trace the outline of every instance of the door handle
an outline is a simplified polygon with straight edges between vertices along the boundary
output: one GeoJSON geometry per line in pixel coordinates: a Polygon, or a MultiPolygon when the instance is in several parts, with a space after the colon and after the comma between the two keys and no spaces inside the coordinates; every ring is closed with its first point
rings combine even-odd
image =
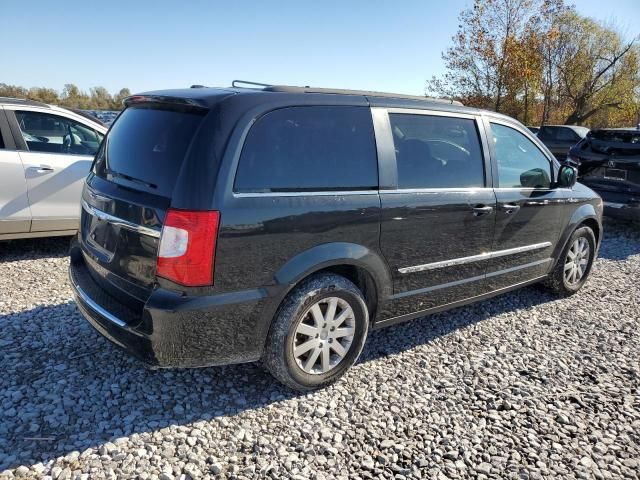
{"type": "Polygon", "coordinates": [[[51,167],[52,166],[40,164],[42,165],[28,167],[30,168],[28,169],[36,170],[37,173],[49,173],[54,171],[55,170],[51,167]]]}
{"type": "Polygon", "coordinates": [[[477,205],[472,208],[475,216],[480,216],[484,215],[489,214],[493,211],[493,207],[491,206],[481,205],[477,205]]]}
{"type": "Polygon", "coordinates": [[[506,214],[510,214],[515,212],[519,210],[521,206],[517,204],[506,203],[500,205],[501,210],[503,210],[506,214]]]}

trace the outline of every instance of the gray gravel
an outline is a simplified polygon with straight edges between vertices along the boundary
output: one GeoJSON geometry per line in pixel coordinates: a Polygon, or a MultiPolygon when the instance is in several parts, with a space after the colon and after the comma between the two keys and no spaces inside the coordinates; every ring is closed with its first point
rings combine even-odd
{"type": "Polygon", "coordinates": [[[0,243],[0,468],[0,477],[91,478],[297,478],[301,479],[368,478],[639,478],[640,464],[640,229],[611,222],[591,280],[578,295],[561,301],[534,287],[471,306],[372,333],[360,361],[340,384],[301,396],[284,388],[255,365],[176,371],[151,371],[118,350],[91,329],[72,303],[66,275],[68,239],[0,243]]]}

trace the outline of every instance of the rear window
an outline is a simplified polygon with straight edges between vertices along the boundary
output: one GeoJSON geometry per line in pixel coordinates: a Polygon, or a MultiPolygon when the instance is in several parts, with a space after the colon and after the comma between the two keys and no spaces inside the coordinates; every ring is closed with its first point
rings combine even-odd
{"type": "Polygon", "coordinates": [[[628,130],[597,130],[589,133],[588,138],[589,144],[594,151],[606,154],[625,155],[640,155],[640,130],[636,131],[628,130]]]}
{"type": "Polygon", "coordinates": [[[136,106],[128,108],[121,114],[113,125],[96,158],[95,172],[98,176],[122,185],[166,197],[170,197],[188,148],[204,114],[136,106]]]}
{"type": "Polygon", "coordinates": [[[336,190],[358,190],[378,188],[377,160],[371,114],[367,107],[330,106],[286,107],[260,117],[248,133],[242,152],[235,180],[235,192],[270,192],[336,190]]]}

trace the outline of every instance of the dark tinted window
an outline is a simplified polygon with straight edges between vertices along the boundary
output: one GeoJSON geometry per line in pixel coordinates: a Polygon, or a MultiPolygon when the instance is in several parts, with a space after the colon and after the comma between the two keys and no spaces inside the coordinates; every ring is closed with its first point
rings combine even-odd
{"type": "Polygon", "coordinates": [[[559,128],[557,132],[557,137],[556,135],[557,140],[562,141],[572,141],[577,142],[581,139],[580,138],[576,132],[569,128],[559,128]]]}
{"type": "Polygon", "coordinates": [[[549,188],[551,181],[551,163],[536,145],[523,134],[512,128],[495,123],[491,123],[499,180],[499,187],[549,188]]]}
{"type": "Polygon", "coordinates": [[[547,140],[552,140],[556,138],[556,129],[553,127],[541,127],[537,135],[538,135],[539,138],[547,140]]]}
{"type": "Polygon", "coordinates": [[[389,114],[395,145],[398,173],[398,188],[449,188],[480,187],[484,186],[484,175],[483,158],[475,120],[440,116],[405,114],[389,114]]]}
{"type": "Polygon", "coordinates": [[[591,147],[595,152],[610,155],[636,156],[640,155],[640,129],[638,130],[596,130],[589,133],[587,140],[581,147],[585,148],[591,147]]]}
{"type": "Polygon", "coordinates": [[[249,131],[242,152],[235,180],[235,190],[241,192],[295,191],[373,189],[378,186],[376,151],[370,110],[365,107],[313,106],[309,107],[295,107],[279,109],[262,116],[249,131]]]}
{"type": "Polygon", "coordinates": [[[166,197],[170,197],[189,145],[203,117],[199,114],[139,107],[126,109],[118,118],[112,127],[97,157],[95,169],[97,175],[111,181],[166,197]]]}
{"type": "Polygon", "coordinates": [[[57,153],[83,155],[95,155],[103,138],[102,134],[83,124],[74,120],[61,116],[50,114],[28,111],[15,111],[16,118],[29,151],[51,153],[57,153]]]}

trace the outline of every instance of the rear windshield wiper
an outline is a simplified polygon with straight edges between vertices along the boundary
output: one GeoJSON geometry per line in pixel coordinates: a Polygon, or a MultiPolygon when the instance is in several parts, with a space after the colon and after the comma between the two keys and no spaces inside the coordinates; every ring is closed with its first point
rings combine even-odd
{"type": "Polygon", "coordinates": [[[122,178],[126,180],[131,182],[140,184],[153,189],[158,189],[157,185],[153,184],[137,178],[118,172],[113,171],[111,170],[107,170],[107,174],[117,178],[122,178]]]}

